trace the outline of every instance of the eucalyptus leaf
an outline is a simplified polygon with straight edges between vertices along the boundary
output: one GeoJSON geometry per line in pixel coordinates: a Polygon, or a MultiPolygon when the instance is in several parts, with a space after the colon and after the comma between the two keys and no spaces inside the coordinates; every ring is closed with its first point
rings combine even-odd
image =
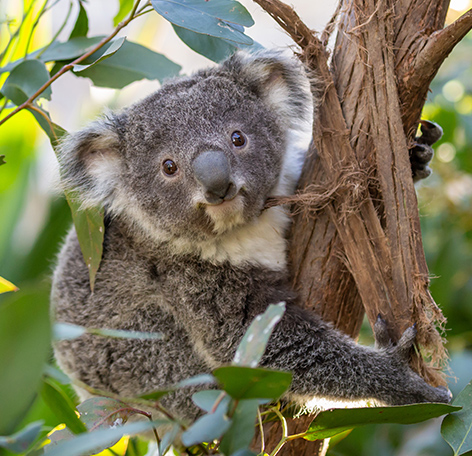
{"type": "Polygon", "coordinates": [[[230,427],[226,432],[221,441],[219,448],[220,451],[227,455],[232,455],[239,451],[249,451],[249,447],[255,434],[255,423],[259,404],[257,400],[240,400],[231,418],[232,419],[232,423],[230,427]]]}
{"type": "MultiPolygon", "coordinates": [[[[12,283],[2,277],[0,277],[0,294],[3,293],[7,292],[18,291],[18,287],[17,287],[12,283]]],[[[0,164],[2,164],[1,161],[0,164]]],[[[0,158],[2,157],[1,155],[0,158]]]]}
{"type": "Polygon", "coordinates": [[[135,408],[123,402],[116,399],[105,397],[92,397],[79,404],[77,409],[80,413],[80,418],[89,431],[110,427],[121,426],[127,422],[131,416],[138,415],[149,416],[149,414],[141,410],[135,408]]]}
{"type": "Polygon", "coordinates": [[[78,417],[74,406],[71,401],[60,388],[57,387],[54,383],[47,379],[43,380],[43,386],[41,391],[41,395],[44,401],[55,415],[60,423],[64,423],[73,433],[78,434],[85,432],[87,429],[82,421],[78,417]]]}
{"type": "Polygon", "coordinates": [[[226,393],[221,390],[206,390],[197,392],[192,395],[192,400],[197,406],[203,410],[208,413],[212,412],[217,401],[221,401],[218,404],[225,402],[227,407],[231,398],[227,395],[223,395],[226,393]]]}
{"type": "Polygon", "coordinates": [[[156,420],[152,421],[140,422],[126,424],[125,426],[118,426],[114,428],[103,429],[80,435],[66,441],[61,442],[49,449],[47,445],[45,448],[45,454],[48,456],[83,456],[84,453],[89,454],[98,448],[105,448],[107,443],[111,441],[118,441],[124,435],[134,435],[148,431],[156,427],[169,424],[169,421],[163,420],[156,420]]]}
{"type": "Polygon", "coordinates": [[[450,405],[429,403],[400,406],[341,409],[330,409],[319,413],[311,423],[304,439],[315,440],[328,438],[353,428],[369,424],[393,423],[402,424],[410,424],[417,423],[455,411],[461,408],[450,405]]]}
{"type": "MultiPolygon", "coordinates": [[[[55,42],[44,50],[40,49],[36,54],[40,60],[44,62],[59,61],[67,61],[77,58],[93,49],[105,36],[88,37],[82,36],[78,36],[73,38],[72,38],[65,42],[55,42]]],[[[31,56],[32,57],[36,56],[34,52],[31,56]]]]}
{"type": "Polygon", "coordinates": [[[96,86],[120,89],[133,82],[142,79],[157,80],[161,81],[179,74],[181,67],[168,59],[164,56],[136,43],[126,41],[117,53],[102,61],[98,64],[77,73],[77,76],[90,78],[96,86]]]}
{"type": "Polygon", "coordinates": [[[90,287],[93,292],[95,279],[102,257],[104,233],[104,212],[103,208],[95,208],[81,209],[77,198],[74,193],[66,192],[66,198],[71,209],[72,217],[84,260],[89,271],[90,287]]]}
{"type": "Polygon", "coordinates": [[[228,403],[226,402],[221,402],[214,413],[210,413],[203,416],[196,420],[182,435],[182,442],[186,447],[206,442],[210,442],[216,439],[218,439],[227,431],[231,424],[230,418],[226,415],[228,403]]]}
{"type": "Polygon", "coordinates": [[[285,311],[285,303],[282,302],[276,305],[270,305],[264,313],[256,317],[247,330],[236,352],[234,359],[233,364],[240,366],[246,366],[255,367],[260,362],[270,337],[275,326],[281,319],[285,311]]]}
{"type": "Polygon", "coordinates": [[[37,421],[27,425],[25,428],[14,434],[10,436],[0,436],[0,447],[4,448],[14,453],[24,453],[28,448],[35,440],[38,436],[41,430],[43,425],[43,421],[37,421]]]}
{"type": "Polygon", "coordinates": [[[68,39],[79,37],[84,37],[87,35],[89,28],[89,22],[88,18],[87,13],[82,3],[79,0],[79,12],[73,29],[68,39]]]}
{"type": "Polygon", "coordinates": [[[28,409],[37,393],[45,363],[50,353],[50,337],[49,304],[48,294],[43,291],[38,285],[34,289],[21,291],[14,294],[3,295],[0,310],[0,392],[0,435],[9,435],[28,409]]]}
{"type": "Polygon", "coordinates": [[[463,454],[472,451],[472,380],[458,395],[452,405],[462,406],[462,410],[450,414],[444,418],[441,428],[441,433],[445,441],[450,445],[454,452],[454,456],[463,454]]]}
{"type": "Polygon", "coordinates": [[[217,63],[232,55],[238,48],[236,45],[219,38],[194,32],[188,29],[172,24],[174,30],[178,37],[189,47],[194,51],[217,63]]]}
{"type": "Polygon", "coordinates": [[[67,134],[67,131],[60,126],[51,121],[50,114],[40,107],[35,104],[34,109],[30,108],[27,108],[29,112],[33,115],[40,126],[47,135],[49,139],[54,150],[57,148],[60,142],[61,138],[67,134]]]}
{"type": "Polygon", "coordinates": [[[120,7],[118,12],[115,16],[113,20],[114,26],[116,27],[122,20],[126,18],[131,11],[133,7],[134,3],[134,0],[120,0],[120,7]]]}
{"type": "MultiPolygon", "coordinates": [[[[4,84],[1,90],[2,94],[17,105],[21,105],[37,92],[45,83],[49,81],[50,77],[49,73],[44,63],[38,60],[24,60],[13,69],[4,84]]],[[[51,88],[49,87],[37,96],[51,100],[51,88]]]]}
{"type": "Polygon", "coordinates": [[[200,374],[181,381],[180,382],[176,384],[176,388],[180,388],[207,384],[214,384],[216,380],[215,379],[211,374],[200,374]]]}
{"type": "Polygon", "coordinates": [[[199,33],[225,39],[232,42],[249,45],[253,43],[252,39],[243,33],[236,27],[233,24],[249,27],[253,25],[254,21],[246,9],[238,2],[234,0],[214,0],[210,1],[192,0],[152,0],[151,3],[155,10],[168,21],[180,27],[199,33]]]}
{"type": "Polygon", "coordinates": [[[178,435],[180,431],[180,426],[176,423],[161,439],[160,443],[159,444],[159,453],[157,454],[164,455],[165,455],[174,441],[178,435]]]}
{"type": "Polygon", "coordinates": [[[226,392],[235,399],[278,399],[290,386],[292,377],[292,373],[259,368],[255,368],[232,366],[228,366],[215,369],[213,374],[221,384],[226,392]]]}
{"type": "Polygon", "coordinates": [[[113,329],[93,328],[88,328],[68,323],[59,322],[54,324],[54,340],[68,340],[75,339],[87,333],[112,338],[135,339],[148,340],[163,339],[163,335],[159,333],[154,333],[134,331],[113,329]]]}
{"type": "Polygon", "coordinates": [[[73,71],[76,73],[87,69],[110,57],[118,51],[123,45],[127,37],[119,37],[112,41],[106,46],[93,54],[81,64],[74,65],[73,71]]]}
{"type": "Polygon", "coordinates": [[[47,364],[44,368],[43,372],[45,376],[49,377],[53,379],[63,385],[66,385],[71,384],[71,379],[59,369],[49,364],[47,364]]]}
{"type": "Polygon", "coordinates": [[[58,322],[53,325],[53,339],[57,341],[60,340],[72,340],[77,338],[81,336],[86,333],[86,328],[84,327],[67,323],[58,322]]]}
{"type": "Polygon", "coordinates": [[[200,385],[209,384],[214,384],[216,380],[212,375],[208,374],[202,374],[186,379],[168,388],[160,390],[150,391],[140,395],[138,397],[143,399],[156,401],[163,397],[171,392],[175,391],[180,388],[182,388],[200,385]]]}

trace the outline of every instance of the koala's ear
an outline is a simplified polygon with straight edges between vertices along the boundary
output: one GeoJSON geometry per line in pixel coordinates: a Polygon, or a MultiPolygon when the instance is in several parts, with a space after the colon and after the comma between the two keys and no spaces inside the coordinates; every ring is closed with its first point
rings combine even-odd
{"type": "Polygon", "coordinates": [[[117,118],[110,116],[93,122],[84,129],[67,137],[60,146],[58,152],[61,180],[64,190],[77,192],[83,208],[102,204],[106,206],[110,205],[115,191],[120,178],[122,161],[120,151],[119,128],[117,118]]]}
{"type": "Polygon", "coordinates": [[[253,92],[260,97],[273,109],[277,112],[284,123],[290,128],[303,128],[303,124],[311,121],[312,109],[312,98],[309,81],[305,70],[300,62],[277,51],[264,50],[253,53],[237,52],[222,64],[225,69],[229,70],[237,81],[243,83],[253,92]]]}

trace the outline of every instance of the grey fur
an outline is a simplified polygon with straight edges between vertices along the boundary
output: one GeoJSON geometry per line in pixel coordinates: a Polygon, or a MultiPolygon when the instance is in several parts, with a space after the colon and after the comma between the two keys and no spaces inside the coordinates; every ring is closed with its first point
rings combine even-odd
{"type": "MultiPolygon", "coordinates": [[[[74,229],[69,234],[58,260],[51,297],[57,320],[91,327],[163,332],[167,340],[118,340],[89,335],[56,344],[56,356],[61,366],[69,374],[94,387],[127,396],[162,388],[231,361],[248,324],[271,303],[287,302],[287,311],[271,338],[261,365],[294,372],[289,398],[306,401],[315,396],[346,400],[373,399],[389,404],[450,400],[446,390],[429,386],[408,367],[407,356],[414,339],[411,329],[396,348],[385,338],[384,323],[375,324],[381,345],[377,351],[357,344],[296,304],[297,298],[288,285],[285,233],[289,218],[281,207],[262,211],[267,196],[292,192],[300,169],[300,154],[292,141],[292,129],[309,122],[310,96],[307,80],[296,63],[278,54],[266,52],[250,56],[240,52],[218,67],[167,83],[161,90],[121,112],[98,121],[66,140],[60,152],[60,165],[65,187],[80,192],[84,207],[103,203],[107,213],[103,259],[91,294],[88,277],[74,229]],[[247,142],[237,148],[230,140],[233,131],[242,132],[247,142]],[[167,159],[175,162],[178,171],[167,176],[161,166],[167,159]],[[219,177],[214,179],[205,171],[205,167],[222,167],[219,177]],[[209,197],[201,187],[218,187],[209,197]],[[235,185],[231,190],[219,192],[227,184],[235,185]]],[[[168,396],[163,403],[177,415],[191,419],[197,412],[185,391],[168,396]]]]}

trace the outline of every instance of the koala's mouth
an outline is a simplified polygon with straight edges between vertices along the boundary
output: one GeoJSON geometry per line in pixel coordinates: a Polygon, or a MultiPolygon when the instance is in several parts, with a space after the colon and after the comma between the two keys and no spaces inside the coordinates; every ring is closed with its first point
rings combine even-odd
{"type": "Polygon", "coordinates": [[[206,214],[212,221],[214,228],[214,232],[220,234],[228,231],[237,226],[244,224],[245,219],[244,216],[244,199],[241,194],[237,194],[233,198],[222,200],[217,203],[207,203],[204,205],[206,214]]]}

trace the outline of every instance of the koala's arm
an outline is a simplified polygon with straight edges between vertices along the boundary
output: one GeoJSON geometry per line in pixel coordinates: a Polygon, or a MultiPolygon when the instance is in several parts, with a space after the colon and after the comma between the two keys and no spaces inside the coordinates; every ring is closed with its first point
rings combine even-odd
{"type": "Polygon", "coordinates": [[[409,328],[395,347],[387,341],[385,323],[380,319],[376,322],[375,329],[377,341],[384,341],[378,349],[358,345],[351,339],[326,324],[316,317],[296,307],[289,306],[284,317],[276,327],[262,361],[264,366],[293,372],[292,393],[306,397],[313,396],[351,400],[367,399],[371,398],[389,405],[426,402],[450,402],[450,392],[444,387],[435,388],[428,384],[409,368],[408,363],[409,357],[416,333],[415,328],[409,328]]]}

